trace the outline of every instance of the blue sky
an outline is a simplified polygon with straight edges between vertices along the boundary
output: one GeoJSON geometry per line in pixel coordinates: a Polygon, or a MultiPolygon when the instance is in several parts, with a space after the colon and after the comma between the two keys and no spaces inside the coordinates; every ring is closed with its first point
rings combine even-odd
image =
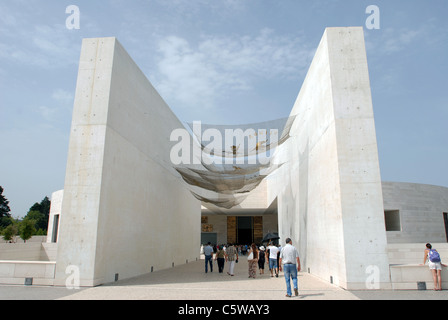
{"type": "Polygon", "coordinates": [[[446,76],[448,72],[448,2],[444,0],[417,1],[309,0],[126,0],[63,1],[59,0],[1,0],[0,8],[0,182],[15,217],[23,217],[32,205],[64,186],[65,172],[72,110],[82,38],[116,36],[182,122],[200,120],[205,123],[232,124],[259,122],[287,117],[298,94],[312,58],[326,27],[364,26],[382,177],[383,181],[401,181],[448,186],[448,129],[448,89],[446,76]],[[380,8],[380,29],[366,29],[366,7],[373,4],[380,8]],[[66,9],[71,4],[80,8],[80,30],[66,28],[66,9]]]}

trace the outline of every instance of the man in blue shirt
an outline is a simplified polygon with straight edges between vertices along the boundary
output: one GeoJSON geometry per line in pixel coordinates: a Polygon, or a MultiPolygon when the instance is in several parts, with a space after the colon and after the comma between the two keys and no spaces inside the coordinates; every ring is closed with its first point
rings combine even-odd
{"type": "Polygon", "coordinates": [[[210,242],[209,241],[207,245],[204,249],[205,261],[205,273],[209,272],[208,271],[208,262],[210,265],[210,271],[213,272],[213,254],[214,252],[210,242]]]}

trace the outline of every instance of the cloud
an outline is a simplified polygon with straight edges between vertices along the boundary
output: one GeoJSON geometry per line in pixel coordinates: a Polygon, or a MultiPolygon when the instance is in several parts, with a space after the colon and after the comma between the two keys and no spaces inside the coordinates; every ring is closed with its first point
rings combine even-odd
{"type": "Polygon", "coordinates": [[[264,81],[291,80],[303,76],[311,60],[314,50],[300,36],[293,36],[279,35],[269,29],[262,29],[257,36],[223,36],[219,37],[203,36],[196,45],[179,36],[171,36],[161,39],[158,45],[159,57],[157,64],[156,86],[163,96],[186,108],[205,109],[215,108],[217,102],[230,94],[252,90],[258,84],[264,81]]]}
{"type": "Polygon", "coordinates": [[[42,106],[38,107],[39,113],[46,121],[53,121],[58,109],[54,107],[42,106]]]}
{"type": "Polygon", "coordinates": [[[63,121],[63,119],[67,119],[72,109],[74,97],[72,93],[62,89],[57,89],[52,93],[50,102],[49,100],[47,105],[42,105],[37,108],[38,114],[46,121],[46,125],[51,127],[63,121]]]}
{"type": "Polygon", "coordinates": [[[45,9],[40,7],[35,1],[27,4],[22,4],[22,10],[19,10],[20,5],[10,3],[10,5],[0,4],[0,10],[2,13],[0,20],[2,36],[0,43],[0,58],[4,61],[27,67],[52,68],[52,69],[69,65],[77,64],[79,59],[79,41],[74,33],[67,29],[65,25],[65,21],[60,21],[63,23],[53,23],[37,20],[45,9]]]}
{"type": "MultiPolygon", "coordinates": [[[[371,74],[376,76],[375,80],[372,84],[378,92],[395,95],[412,90],[406,82],[409,77],[403,73],[417,67],[418,60],[417,56],[431,54],[438,51],[447,51],[442,47],[446,45],[447,37],[444,31],[438,30],[433,21],[426,21],[425,24],[418,25],[414,28],[404,27],[389,27],[369,32],[365,32],[366,48],[369,55],[369,64],[376,67],[371,69],[371,74]]],[[[413,69],[415,73],[418,70],[413,69]]]]}
{"type": "Polygon", "coordinates": [[[376,55],[389,55],[406,52],[412,52],[417,48],[423,45],[434,46],[446,43],[447,37],[446,33],[441,31],[434,25],[434,21],[428,21],[426,23],[414,28],[392,28],[394,27],[385,28],[375,31],[375,34],[371,32],[366,32],[366,46],[368,51],[376,55]]]}
{"type": "Polygon", "coordinates": [[[70,92],[62,89],[58,89],[54,91],[51,98],[60,103],[64,106],[71,106],[73,103],[74,95],[70,92]]]}

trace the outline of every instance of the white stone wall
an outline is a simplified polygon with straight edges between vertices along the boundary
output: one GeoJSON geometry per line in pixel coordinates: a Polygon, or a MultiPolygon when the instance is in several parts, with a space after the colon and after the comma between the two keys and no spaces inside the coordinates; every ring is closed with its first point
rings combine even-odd
{"type": "MultiPolygon", "coordinates": [[[[51,205],[49,215],[49,219],[48,224],[46,241],[47,243],[51,243],[53,239],[53,232],[55,231],[54,228],[55,215],[59,215],[59,222],[57,228],[57,234],[59,230],[59,226],[61,219],[62,202],[63,198],[64,190],[58,190],[60,191],[53,192],[51,198],[51,205]]],[[[56,238],[56,243],[57,241],[57,236],[56,238]]]]}
{"type": "Polygon", "coordinates": [[[444,187],[431,185],[410,183],[394,182],[383,182],[382,185],[385,210],[398,210],[399,214],[401,231],[388,231],[387,234],[388,243],[415,243],[438,242],[442,243],[447,241],[443,212],[448,213],[448,188],[444,187]]]}
{"type": "Polygon", "coordinates": [[[64,286],[67,266],[73,265],[79,268],[82,286],[91,286],[114,281],[116,273],[122,279],[185,263],[199,257],[198,249],[200,240],[200,203],[191,195],[173,169],[169,157],[172,144],[169,140],[171,131],[183,126],[115,38],[84,39],[82,48],[72,124],[58,244],[56,283],[64,286]]]}
{"type": "Polygon", "coordinates": [[[384,287],[390,286],[380,174],[374,120],[366,55],[362,28],[329,28],[325,31],[291,114],[297,117],[292,130],[292,137],[276,154],[278,163],[287,162],[284,166],[268,180],[268,203],[278,197],[279,229],[281,239],[291,237],[298,246],[305,270],[345,288],[365,288],[368,266],[378,267],[380,278],[376,279],[384,287]]]}

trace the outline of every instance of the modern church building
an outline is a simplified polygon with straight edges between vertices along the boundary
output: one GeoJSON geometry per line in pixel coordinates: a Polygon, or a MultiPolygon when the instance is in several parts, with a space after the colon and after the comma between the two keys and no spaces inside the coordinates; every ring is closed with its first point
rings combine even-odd
{"type": "MultiPolygon", "coordinates": [[[[65,285],[69,268],[74,265],[79,272],[81,286],[95,286],[168,268],[200,259],[200,244],[206,242],[217,243],[260,244],[267,233],[278,233],[281,244],[289,236],[301,254],[302,270],[346,289],[416,289],[419,281],[432,282],[427,267],[420,266],[424,242],[440,243],[439,251],[448,250],[447,243],[448,188],[410,183],[381,182],[381,178],[367,60],[362,27],[326,29],[296,101],[286,118],[263,123],[214,127],[196,123],[184,127],[115,37],[83,40],[74,108],[64,189],[53,195],[47,242],[41,246],[46,258],[45,270],[34,273],[34,283],[65,285]]],[[[0,274],[0,279],[27,278],[12,275],[11,267],[9,274],[0,274]]]]}

